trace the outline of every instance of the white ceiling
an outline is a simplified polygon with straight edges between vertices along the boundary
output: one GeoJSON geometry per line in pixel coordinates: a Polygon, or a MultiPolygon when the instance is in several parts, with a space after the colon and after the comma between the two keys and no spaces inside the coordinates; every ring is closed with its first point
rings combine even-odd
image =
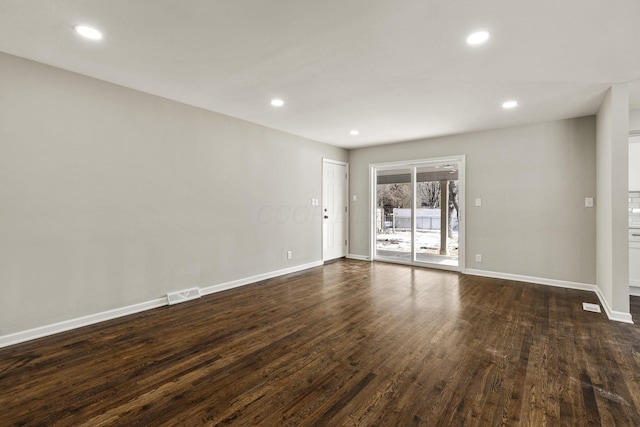
{"type": "Polygon", "coordinates": [[[0,0],[0,51],[23,57],[313,139],[348,148],[593,114],[611,83],[635,80],[631,90],[632,108],[640,108],[640,0],[446,0],[53,0],[0,0]],[[71,28],[77,24],[93,25],[104,33],[104,39],[96,43],[80,38],[71,28]],[[486,45],[472,47],[465,44],[466,35],[479,29],[487,29],[492,36],[486,45]],[[520,107],[508,111],[501,109],[502,100],[517,99],[520,107]],[[277,97],[285,100],[285,107],[271,108],[269,100],[277,97]],[[358,136],[349,136],[351,128],[361,131],[358,136]]]}

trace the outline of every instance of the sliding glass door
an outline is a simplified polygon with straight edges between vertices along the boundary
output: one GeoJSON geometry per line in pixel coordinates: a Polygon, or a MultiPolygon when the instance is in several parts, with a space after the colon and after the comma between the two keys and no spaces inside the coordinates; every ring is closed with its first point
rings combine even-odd
{"type": "Polygon", "coordinates": [[[413,197],[412,171],[409,167],[396,169],[382,170],[377,171],[376,194],[376,255],[380,257],[391,258],[410,261],[412,257],[413,249],[412,243],[413,197]]]}
{"type": "Polygon", "coordinates": [[[374,241],[374,259],[431,266],[439,268],[460,270],[460,257],[462,253],[461,216],[464,157],[457,158],[426,160],[404,164],[400,163],[372,165],[372,192],[375,196],[372,217],[374,221],[373,233],[374,241]]]}

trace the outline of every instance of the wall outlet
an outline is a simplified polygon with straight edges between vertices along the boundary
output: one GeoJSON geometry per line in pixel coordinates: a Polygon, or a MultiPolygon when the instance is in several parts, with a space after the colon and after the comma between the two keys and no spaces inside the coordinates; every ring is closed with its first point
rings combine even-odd
{"type": "Polygon", "coordinates": [[[594,199],[592,198],[585,198],[585,207],[593,207],[594,205],[594,199]]]}
{"type": "Polygon", "coordinates": [[[292,251],[287,251],[287,259],[292,259],[292,251]]]}
{"type": "Polygon", "coordinates": [[[482,199],[480,198],[476,198],[475,201],[475,206],[478,207],[482,206],[482,199]]]}
{"type": "Polygon", "coordinates": [[[476,254],[475,256],[475,260],[477,263],[481,263],[482,261],[482,255],[480,254],[476,254]]]}

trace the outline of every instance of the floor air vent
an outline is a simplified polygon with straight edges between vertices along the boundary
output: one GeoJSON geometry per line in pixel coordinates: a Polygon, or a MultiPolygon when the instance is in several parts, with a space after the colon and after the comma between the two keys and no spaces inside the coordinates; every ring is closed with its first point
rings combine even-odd
{"type": "Polygon", "coordinates": [[[201,296],[199,288],[194,288],[181,291],[169,293],[167,294],[168,304],[171,305],[191,300],[200,298],[201,296]]]}
{"type": "Polygon", "coordinates": [[[583,310],[588,311],[600,313],[601,311],[601,309],[599,305],[597,304],[595,304],[583,302],[583,310]]]}

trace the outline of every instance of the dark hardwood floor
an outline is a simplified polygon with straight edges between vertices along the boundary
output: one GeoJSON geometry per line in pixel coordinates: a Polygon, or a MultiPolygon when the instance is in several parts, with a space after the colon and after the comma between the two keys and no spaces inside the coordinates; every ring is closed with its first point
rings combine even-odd
{"type": "MultiPolygon", "coordinates": [[[[599,302],[593,293],[463,275],[399,265],[346,260],[170,307],[157,309],[0,350],[0,425],[77,426],[234,425],[491,426],[640,426],[640,326],[607,321],[606,315],[582,311],[582,302],[599,302]]],[[[640,301],[633,297],[632,314],[640,320],[640,301]]]]}

